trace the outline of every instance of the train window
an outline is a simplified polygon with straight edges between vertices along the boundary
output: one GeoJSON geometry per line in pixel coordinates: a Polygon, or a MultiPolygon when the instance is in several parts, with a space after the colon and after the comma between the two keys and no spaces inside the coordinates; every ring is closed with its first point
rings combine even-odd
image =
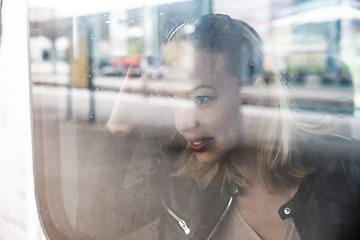
{"type": "Polygon", "coordinates": [[[0,0],[0,115],[0,189],[1,193],[0,202],[1,207],[0,214],[0,239],[25,239],[38,240],[45,239],[42,229],[37,210],[35,198],[33,169],[32,146],[31,109],[29,86],[29,71],[28,38],[27,32],[28,26],[28,20],[27,15],[28,7],[26,2],[22,1],[6,1],[0,0]]]}
{"type": "Polygon", "coordinates": [[[360,165],[359,141],[360,131],[360,56],[360,6],[358,2],[340,1],[267,0],[263,1],[175,0],[95,1],[71,0],[29,0],[31,79],[32,84],[34,147],[37,202],[44,228],[50,239],[234,239],[237,235],[250,239],[352,239],[359,237],[360,165]]]}

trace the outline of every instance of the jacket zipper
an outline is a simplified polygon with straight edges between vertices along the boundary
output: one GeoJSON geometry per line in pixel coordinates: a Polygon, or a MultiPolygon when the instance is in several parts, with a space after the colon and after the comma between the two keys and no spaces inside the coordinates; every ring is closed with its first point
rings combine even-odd
{"type": "Polygon", "coordinates": [[[170,215],[177,221],[180,226],[184,231],[186,235],[190,234],[191,229],[189,228],[184,220],[179,217],[165,205],[164,200],[162,201],[164,206],[170,215]]]}
{"type": "MultiPolygon", "coordinates": [[[[190,234],[191,230],[187,225],[185,221],[179,217],[171,210],[165,205],[164,200],[162,200],[164,206],[170,215],[177,221],[180,226],[184,231],[186,235],[190,234]]],[[[220,222],[221,222],[228,211],[230,207],[233,200],[233,197],[230,197],[229,201],[225,210],[218,221],[214,228],[207,239],[208,240],[210,240],[216,230],[220,224],[220,222]]]]}
{"type": "Polygon", "coordinates": [[[228,204],[224,212],[221,216],[214,228],[207,239],[208,240],[210,240],[216,230],[220,224],[224,217],[228,211],[230,207],[233,200],[233,196],[231,196],[229,200],[228,204]]]}

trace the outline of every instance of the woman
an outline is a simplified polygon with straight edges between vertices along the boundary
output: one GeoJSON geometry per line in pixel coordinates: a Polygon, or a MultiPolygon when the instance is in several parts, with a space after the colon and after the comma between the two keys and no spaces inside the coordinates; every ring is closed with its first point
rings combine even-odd
{"type": "MultiPolygon", "coordinates": [[[[317,130],[293,120],[289,111],[289,103],[275,65],[267,62],[274,76],[267,86],[262,77],[264,53],[260,38],[254,29],[245,23],[221,14],[208,14],[193,22],[183,24],[170,33],[164,48],[165,66],[155,71],[146,73],[140,80],[125,80],[107,126],[112,133],[134,134],[147,116],[143,111],[134,113],[135,104],[123,101],[127,93],[140,93],[172,97],[176,130],[188,143],[174,167],[170,159],[177,159],[176,152],[171,149],[152,164],[150,174],[146,175],[147,209],[135,211],[131,226],[121,228],[123,232],[129,232],[160,215],[160,239],[356,239],[360,236],[357,227],[360,223],[359,198],[360,179],[359,158],[360,154],[355,152],[357,141],[330,136],[314,137],[309,133],[331,132],[335,128],[321,127],[317,130]],[[165,79],[148,91],[151,78],[165,79]],[[160,187],[161,191],[157,191],[154,186],[160,187]]],[[[133,207],[123,207],[122,211],[142,208],[139,203],[133,207]]],[[[114,221],[125,227],[125,218],[114,221]]]]}

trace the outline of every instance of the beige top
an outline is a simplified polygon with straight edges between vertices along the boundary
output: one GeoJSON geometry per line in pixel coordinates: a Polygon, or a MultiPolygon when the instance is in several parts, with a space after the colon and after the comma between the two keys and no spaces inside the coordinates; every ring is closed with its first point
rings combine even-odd
{"type": "MultiPolygon", "coordinates": [[[[261,240],[261,239],[254,230],[250,227],[242,216],[240,212],[236,207],[234,203],[230,208],[228,213],[225,217],[222,223],[219,227],[219,229],[215,232],[215,236],[211,239],[224,240],[261,240]]],[[[281,240],[300,240],[300,238],[293,223],[292,219],[289,218],[285,220],[288,223],[285,231],[283,236],[281,240]]]]}

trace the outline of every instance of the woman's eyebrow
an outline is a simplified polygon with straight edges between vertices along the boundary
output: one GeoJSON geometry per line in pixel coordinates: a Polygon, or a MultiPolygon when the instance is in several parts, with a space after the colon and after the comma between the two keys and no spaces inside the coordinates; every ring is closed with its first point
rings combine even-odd
{"type": "Polygon", "coordinates": [[[209,88],[213,90],[217,90],[213,87],[208,85],[203,84],[205,85],[201,85],[196,87],[192,90],[190,91],[193,92],[199,89],[204,88],[209,88]]]}

